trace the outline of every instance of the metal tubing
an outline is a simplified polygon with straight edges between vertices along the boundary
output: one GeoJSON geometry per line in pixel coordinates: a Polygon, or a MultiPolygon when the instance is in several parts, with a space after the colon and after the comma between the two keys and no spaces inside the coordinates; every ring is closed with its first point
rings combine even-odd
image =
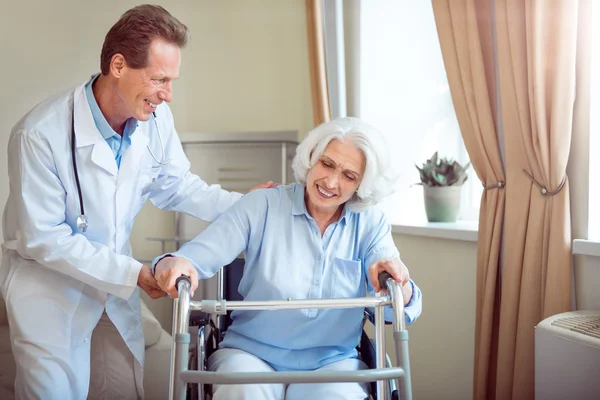
{"type": "Polygon", "coordinates": [[[406,329],[406,325],[404,315],[404,300],[403,296],[402,289],[399,283],[392,279],[388,279],[386,282],[386,285],[391,298],[392,306],[393,304],[394,315],[393,328],[394,332],[402,331],[406,329]]]}
{"type": "Polygon", "coordinates": [[[190,284],[186,281],[180,281],[178,285],[178,293],[177,322],[176,331],[172,332],[172,334],[181,333],[188,333],[188,329],[190,306],[190,284]]]}
{"type": "MultiPolygon", "coordinates": [[[[385,368],[386,353],[385,352],[385,330],[384,310],[382,306],[375,309],[375,335],[376,357],[376,368],[381,369],[385,368]]],[[[386,382],[382,380],[377,380],[376,385],[378,399],[385,399],[389,398],[386,392],[386,382]]],[[[377,298],[383,297],[383,293],[376,293],[377,298]]]]}
{"type": "MultiPolygon", "coordinates": [[[[225,272],[223,268],[221,268],[217,273],[217,298],[216,296],[217,301],[219,301],[224,300],[225,293],[224,292],[224,276],[225,272]]],[[[221,316],[220,314],[216,314],[215,316],[214,314],[214,321],[219,330],[222,328],[221,323],[221,316]]],[[[212,320],[213,316],[211,316],[212,320]]],[[[220,337],[219,340],[221,339],[220,337]]]]}
{"type": "MultiPolygon", "coordinates": [[[[204,361],[206,357],[205,338],[205,326],[199,327],[197,341],[198,339],[197,348],[197,369],[200,371],[204,371],[205,366],[204,365],[204,361]]],[[[204,385],[199,383],[198,386],[199,400],[205,400],[204,385]]]]}
{"type": "MultiPolygon", "coordinates": [[[[391,393],[398,389],[397,380],[393,379],[389,381],[389,391],[391,397],[391,393]]],[[[386,368],[391,368],[392,366],[391,360],[387,353],[386,354],[386,368]]]]}
{"type": "Polygon", "coordinates": [[[179,400],[186,400],[187,390],[187,382],[182,379],[182,372],[188,371],[189,351],[190,337],[189,332],[185,334],[177,334],[176,337],[177,346],[175,349],[174,353],[176,353],[175,368],[175,398],[179,400]]]}
{"type": "Polygon", "coordinates": [[[377,380],[386,380],[399,378],[404,375],[404,370],[400,368],[391,368],[349,371],[311,371],[257,372],[239,372],[241,373],[202,371],[185,371],[180,374],[180,378],[186,382],[212,384],[245,384],[268,383],[315,383],[338,382],[371,382],[377,380]]]}
{"type": "Polygon", "coordinates": [[[397,365],[405,371],[403,378],[399,380],[400,385],[400,398],[404,400],[412,400],[412,389],[410,367],[408,339],[408,332],[406,329],[406,325],[404,313],[404,300],[400,284],[392,279],[387,278],[386,285],[390,294],[394,311],[393,336],[395,344],[397,365]]]}
{"type": "Polygon", "coordinates": [[[175,333],[178,326],[179,308],[179,298],[173,300],[173,309],[172,334],[172,339],[170,363],[169,387],[168,400],[174,400],[174,390],[175,368],[175,350],[177,346],[175,333]]]}
{"type": "Polygon", "coordinates": [[[177,334],[187,333],[189,315],[190,293],[190,285],[188,281],[183,280],[178,283],[178,298],[173,300],[173,313],[172,336],[172,347],[170,364],[169,387],[169,400],[175,400],[175,389],[174,385],[176,377],[175,371],[176,367],[176,352],[178,348],[176,340],[177,334]]]}
{"type": "MultiPolygon", "coordinates": [[[[220,303],[216,303],[216,313],[224,314],[228,311],[241,310],[273,310],[296,309],[321,308],[349,308],[372,307],[380,307],[393,304],[388,296],[372,297],[341,299],[321,299],[299,300],[277,300],[255,301],[227,301],[224,310],[220,303]]],[[[206,304],[215,304],[209,301],[191,301],[189,305],[191,311],[202,311],[207,312],[211,308],[206,304]]]]}
{"type": "Polygon", "coordinates": [[[408,331],[393,332],[394,337],[396,352],[397,363],[398,367],[403,369],[404,373],[403,379],[400,379],[400,398],[404,400],[412,400],[412,390],[410,366],[409,354],[408,331]]]}
{"type": "Polygon", "coordinates": [[[204,370],[204,363],[201,361],[204,360],[206,356],[206,350],[205,346],[206,340],[205,330],[205,326],[200,326],[198,332],[198,339],[197,337],[198,343],[197,351],[198,355],[198,370],[204,370]]]}

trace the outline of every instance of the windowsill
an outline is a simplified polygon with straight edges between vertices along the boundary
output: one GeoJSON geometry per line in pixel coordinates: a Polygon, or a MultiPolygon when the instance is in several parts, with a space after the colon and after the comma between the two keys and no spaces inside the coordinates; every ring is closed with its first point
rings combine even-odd
{"type": "MultiPolygon", "coordinates": [[[[417,223],[392,222],[392,233],[405,235],[447,239],[463,241],[469,241],[476,242],[478,238],[478,222],[474,221],[458,221],[454,223],[431,223],[427,222],[417,223]]],[[[600,257],[600,241],[581,239],[573,239],[572,252],[575,255],[583,255],[587,256],[600,257]]]]}
{"type": "Polygon", "coordinates": [[[436,238],[476,242],[478,237],[478,221],[458,221],[453,223],[432,223],[428,222],[418,223],[402,223],[392,222],[392,234],[398,234],[436,238]]]}
{"type": "Polygon", "coordinates": [[[600,257],[600,241],[589,240],[581,239],[574,239],[573,242],[572,251],[574,255],[584,255],[591,256],[600,257]]]}

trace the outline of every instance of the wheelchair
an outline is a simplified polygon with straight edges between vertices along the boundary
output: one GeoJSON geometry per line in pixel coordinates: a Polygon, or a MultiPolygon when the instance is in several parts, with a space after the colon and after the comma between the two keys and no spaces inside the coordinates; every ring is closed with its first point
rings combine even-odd
{"type": "Polygon", "coordinates": [[[176,285],[179,295],[173,304],[172,353],[170,371],[169,399],[188,400],[208,400],[212,398],[212,384],[296,383],[351,382],[370,382],[371,396],[375,400],[399,399],[411,400],[412,396],[408,347],[408,333],[405,327],[403,298],[400,285],[386,273],[379,275],[381,287],[387,287],[389,294],[379,293],[374,297],[335,299],[244,301],[237,290],[243,273],[243,260],[237,258],[233,263],[219,270],[217,280],[217,300],[190,301],[190,279],[185,276],[178,278],[176,285]],[[365,320],[375,324],[375,338],[371,340],[363,329],[358,348],[359,358],[371,369],[354,371],[277,371],[269,373],[222,373],[205,370],[208,357],[216,350],[228,327],[231,323],[230,312],[236,310],[271,310],[317,308],[355,308],[365,308],[365,320]],[[384,306],[392,305],[394,310],[393,337],[395,344],[397,367],[393,367],[385,351],[384,306]]]}

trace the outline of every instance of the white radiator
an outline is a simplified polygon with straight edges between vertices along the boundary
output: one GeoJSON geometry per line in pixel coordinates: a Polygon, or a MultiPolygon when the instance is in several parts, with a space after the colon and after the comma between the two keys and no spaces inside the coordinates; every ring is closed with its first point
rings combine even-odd
{"type": "Polygon", "coordinates": [[[563,400],[567,399],[580,400],[600,400],[600,310],[596,311],[576,311],[559,314],[548,318],[538,324],[535,330],[535,400],[563,400]]]}

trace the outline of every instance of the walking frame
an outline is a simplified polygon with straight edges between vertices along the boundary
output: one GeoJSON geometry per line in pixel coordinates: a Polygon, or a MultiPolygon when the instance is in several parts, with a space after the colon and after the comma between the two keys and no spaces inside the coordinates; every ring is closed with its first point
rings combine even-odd
{"type": "MultiPolygon", "coordinates": [[[[279,383],[287,384],[296,383],[351,382],[376,382],[376,393],[379,400],[397,398],[398,393],[402,400],[412,400],[408,339],[405,321],[403,297],[400,284],[384,272],[379,277],[380,287],[387,287],[388,293],[377,293],[375,297],[331,299],[245,301],[207,300],[191,301],[190,296],[191,280],[186,276],[182,276],[177,279],[176,284],[179,296],[174,301],[173,307],[172,352],[171,357],[169,399],[186,400],[188,383],[198,383],[199,391],[203,393],[204,384],[236,384],[279,383]],[[198,311],[223,317],[228,311],[241,310],[270,310],[332,308],[368,308],[375,307],[375,346],[376,368],[352,371],[293,371],[223,373],[203,370],[203,364],[198,362],[198,370],[189,370],[191,336],[188,330],[190,311],[198,311]],[[386,366],[384,306],[393,306],[394,313],[393,330],[397,367],[386,366]],[[399,391],[394,390],[397,381],[399,391]]],[[[220,277],[218,298],[222,299],[222,281],[220,277]]],[[[195,340],[204,341],[203,329],[195,340]]]]}

